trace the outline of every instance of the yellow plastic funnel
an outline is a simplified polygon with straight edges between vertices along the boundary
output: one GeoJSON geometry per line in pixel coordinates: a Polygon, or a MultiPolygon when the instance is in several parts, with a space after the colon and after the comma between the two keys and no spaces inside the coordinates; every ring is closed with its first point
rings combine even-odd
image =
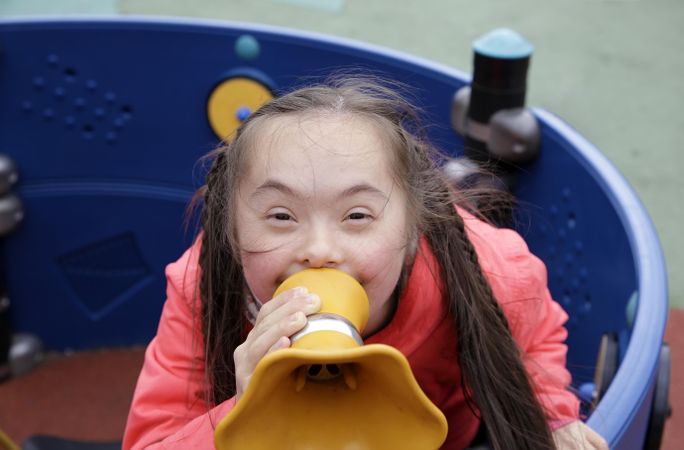
{"type": "Polygon", "coordinates": [[[294,450],[436,450],[446,439],[447,425],[445,417],[420,389],[404,356],[393,347],[379,344],[363,345],[360,334],[368,319],[368,299],[361,285],[348,275],[335,269],[308,269],[293,275],[283,282],[275,294],[297,286],[304,286],[321,298],[321,312],[309,317],[307,326],[291,338],[293,347],[268,354],[259,362],[244,394],[215,430],[215,445],[218,450],[250,449],[255,450],[289,449],[294,450]]]}

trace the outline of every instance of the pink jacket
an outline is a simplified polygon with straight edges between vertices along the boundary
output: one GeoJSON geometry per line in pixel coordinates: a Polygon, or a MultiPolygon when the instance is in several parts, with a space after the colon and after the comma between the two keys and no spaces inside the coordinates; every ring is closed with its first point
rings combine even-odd
{"type": "MultiPolygon", "coordinates": [[[[167,267],[167,297],[156,337],[149,344],[129,415],[122,449],[213,449],[213,429],[235,404],[234,397],[208,410],[203,398],[204,386],[202,335],[194,319],[198,270],[199,241],[177,261],[167,267]]],[[[526,355],[524,361],[536,387],[537,395],[548,413],[552,430],[579,418],[579,401],[567,388],[572,378],[565,367],[567,348],[564,343],[567,333],[564,326],[568,316],[551,297],[547,287],[545,265],[530,252],[521,237],[512,230],[494,228],[462,212],[469,236],[476,248],[481,265],[507,317],[515,340],[526,355]]],[[[367,339],[365,343],[385,343],[399,349],[407,358],[422,389],[447,417],[450,426],[444,449],[459,449],[468,445],[477,432],[479,421],[466,405],[460,383],[460,368],[455,354],[456,336],[452,319],[448,314],[439,295],[433,275],[436,263],[428,246],[422,242],[407,285],[392,321],[383,329],[367,339]]]]}

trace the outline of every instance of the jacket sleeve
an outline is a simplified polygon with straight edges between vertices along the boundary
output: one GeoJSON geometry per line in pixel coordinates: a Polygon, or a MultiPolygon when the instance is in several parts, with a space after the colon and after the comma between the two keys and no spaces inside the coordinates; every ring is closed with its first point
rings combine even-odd
{"type": "Polygon", "coordinates": [[[167,295],[156,335],[147,348],[142,369],[136,387],[124,434],[123,449],[162,449],[213,448],[213,432],[215,427],[234,405],[234,398],[210,409],[205,399],[203,340],[198,326],[199,302],[196,293],[199,244],[195,244],[176,262],[168,265],[166,269],[167,285],[167,295]]]}
{"type": "Polygon", "coordinates": [[[506,314],[513,337],[521,350],[523,361],[531,378],[537,397],[545,410],[551,428],[556,429],[579,418],[579,399],[568,389],[572,378],[566,367],[567,347],[565,343],[568,333],[564,326],[569,316],[552,298],[547,285],[547,271],[543,262],[530,252],[522,237],[512,230],[494,228],[471,217],[466,219],[469,236],[475,245],[482,268],[492,287],[495,296],[506,314]]]}

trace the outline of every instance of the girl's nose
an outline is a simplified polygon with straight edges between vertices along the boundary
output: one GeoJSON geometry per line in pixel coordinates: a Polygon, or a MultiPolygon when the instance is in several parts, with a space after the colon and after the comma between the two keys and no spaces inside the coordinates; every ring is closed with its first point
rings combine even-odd
{"type": "Polygon", "coordinates": [[[325,267],[329,268],[338,266],[342,261],[342,255],[340,249],[340,244],[335,238],[332,233],[328,232],[324,229],[312,230],[305,238],[304,242],[301,248],[300,262],[308,268],[321,268],[325,267]]]}

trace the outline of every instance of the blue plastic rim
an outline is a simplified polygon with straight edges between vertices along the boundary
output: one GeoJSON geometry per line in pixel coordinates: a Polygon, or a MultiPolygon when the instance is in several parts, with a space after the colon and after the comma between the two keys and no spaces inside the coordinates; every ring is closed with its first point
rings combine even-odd
{"type": "MultiPolygon", "coordinates": [[[[17,231],[4,239],[1,256],[13,305],[13,319],[18,330],[38,333],[51,348],[82,348],[146,342],[154,332],[165,291],[163,266],[177,258],[193,237],[181,227],[185,205],[198,183],[194,170],[196,161],[217,143],[206,119],[206,101],[211,89],[229,73],[250,73],[257,79],[267,79],[277,94],[315,75],[323,77],[337,67],[351,67],[380,73],[412,86],[431,126],[428,135],[446,151],[459,155],[463,142],[450,128],[451,98],[470,79],[458,70],[380,47],[327,36],[272,27],[202,20],[167,20],[152,18],[1,21],[0,29],[0,151],[16,159],[21,175],[15,190],[25,204],[25,219],[17,231]],[[251,36],[258,44],[258,58],[251,59],[253,46],[238,52],[234,47],[241,36],[251,36]],[[41,283],[35,283],[36,272],[41,273],[41,283]]],[[[542,158],[521,177],[520,197],[537,208],[528,227],[519,230],[548,266],[550,287],[555,298],[570,311],[570,364],[579,386],[583,380],[576,367],[593,365],[599,335],[607,330],[621,333],[623,348],[619,372],[588,423],[608,440],[612,449],[642,448],[667,310],[667,282],[663,256],[653,225],[631,187],[605,157],[568,125],[547,111],[534,110],[542,126],[542,158]],[[625,319],[626,305],[635,291],[639,294],[633,325],[625,319]],[[540,192],[547,183],[554,184],[552,194],[540,192]]]]}
{"type": "MultiPolygon", "coordinates": [[[[667,320],[668,300],[666,267],[663,252],[654,226],[643,205],[625,179],[600,151],[567,124],[552,114],[538,109],[536,113],[538,117],[572,145],[576,150],[577,159],[601,184],[604,193],[611,202],[624,225],[633,255],[633,263],[637,272],[638,296],[635,318],[628,347],[620,363],[620,368],[604,397],[588,420],[589,425],[607,438],[612,448],[641,448],[649,413],[661,346],[667,320]],[[632,426],[638,416],[640,422],[638,427],[632,426]]],[[[616,311],[617,315],[625,311],[616,311]]]]}

